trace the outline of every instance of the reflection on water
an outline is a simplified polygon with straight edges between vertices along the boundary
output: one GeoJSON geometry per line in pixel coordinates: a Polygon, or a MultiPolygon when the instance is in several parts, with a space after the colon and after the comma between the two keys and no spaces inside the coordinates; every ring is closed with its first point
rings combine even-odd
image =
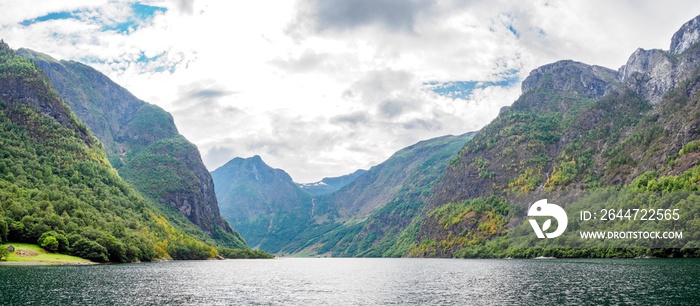
{"type": "Polygon", "coordinates": [[[0,266],[0,304],[72,305],[83,304],[114,305],[270,305],[395,305],[415,304],[438,305],[473,304],[482,305],[529,304],[692,304],[700,301],[700,259],[672,259],[480,260],[430,259],[308,259],[284,258],[271,260],[246,260],[200,261],[88,266],[0,266]]]}

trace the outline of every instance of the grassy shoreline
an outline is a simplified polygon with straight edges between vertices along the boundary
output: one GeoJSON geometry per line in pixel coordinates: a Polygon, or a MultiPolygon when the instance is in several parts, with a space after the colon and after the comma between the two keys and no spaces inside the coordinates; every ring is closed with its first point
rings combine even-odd
{"type": "Polygon", "coordinates": [[[45,250],[36,244],[18,243],[11,242],[0,245],[0,248],[7,249],[7,247],[11,245],[15,248],[14,252],[9,252],[6,258],[2,261],[0,261],[0,265],[85,265],[98,264],[89,260],[74,256],[56,253],[52,253],[45,250]]]}
{"type": "Polygon", "coordinates": [[[102,263],[93,262],[87,261],[89,262],[44,262],[40,261],[32,262],[31,261],[25,262],[12,262],[0,261],[0,266],[73,266],[94,265],[98,265],[102,263]]]}

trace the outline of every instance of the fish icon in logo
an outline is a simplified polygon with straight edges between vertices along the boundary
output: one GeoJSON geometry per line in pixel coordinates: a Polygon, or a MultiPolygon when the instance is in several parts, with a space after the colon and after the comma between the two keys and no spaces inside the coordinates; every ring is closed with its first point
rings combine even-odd
{"type": "Polygon", "coordinates": [[[568,223],[568,219],[566,213],[563,208],[562,208],[556,204],[548,203],[546,199],[542,199],[532,204],[528,210],[528,217],[552,217],[556,219],[558,224],[557,228],[554,232],[544,233],[544,231],[547,231],[551,225],[551,219],[547,219],[543,224],[541,228],[535,219],[528,219],[538,238],[555,238],[561,235],[565,230],[568,223]]]}

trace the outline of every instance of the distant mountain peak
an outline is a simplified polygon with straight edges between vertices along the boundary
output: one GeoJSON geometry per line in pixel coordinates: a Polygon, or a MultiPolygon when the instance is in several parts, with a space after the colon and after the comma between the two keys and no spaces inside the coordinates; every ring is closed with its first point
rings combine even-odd
{"type": "Polygon", "coordinates": [[[675,54],[680,54],[682,53],[700,41],[700,16],[697,16],[683,25],[677,32],[673,35],[670,48],[670,53],[675,54]]]}
{"type": "Polygon", "coordinates": [[[271,252],[278,252],[282,246],[275,242],[289,234],[284,231],[289,229],[290,224],[297,226],[304,226],[311,215],[312,207],[311,197],[297,186],[286,172],[280,169],[274,169],[263,162],[259,155],[246,158],[237,157],[211,172],[222,215],[242,234],[250,245],[271,252]],[[281,232],[267,233],[274,230],[281,232]]]}
{"type": "Polygon", "coordinates": [[[212,172],[213,175],[216,172],[234,172],[242,170],[246,173],[253,175],[253,178],[257,181],[270,182],[277,178],[281,178],[284,180],[292,181],[291,176],[283,170],[271,167],[258,155],[253,155],[255,156],[245,158],[243,157],[235,157],[225,164],[212,172]]]}
{"type": "Polygon", "coordinates": [[[604,67],[586,64],[571,60],[562,60],[549,64],[545,65],[533,70],[529,75],[522,83],[521,87],[523,93],[539,88],[544,89],[552,89],[570,92],[574,92],[578,95],[593,99],[600,98],[609,92],[614,88],[617,78],[617,72],[613,70],[604,67]]]}
{"type": "Polygon", "coordinates": [[[259,155],[255,155],[250,157],[236,157],[230,160],[219,168],[230,168],[245,167],[253,169],[257,169],[259,168],[265,171],[272,171],[277,170],[267,164],[259,155]]]}

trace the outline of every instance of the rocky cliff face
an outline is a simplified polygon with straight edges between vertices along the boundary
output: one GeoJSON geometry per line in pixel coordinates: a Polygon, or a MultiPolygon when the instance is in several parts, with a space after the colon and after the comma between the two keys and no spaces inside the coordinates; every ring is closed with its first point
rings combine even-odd
{"type": "Polygon", "coordinates": [[[551,89],[565,91],[573,94],[592,99],[600,98],[615,88],[617,76],[617,73],[613,70],[598,66],[593,66],[569,60],[564,60],[537,68],[531,72],[521,85],[523,94],[535,89],[551,89]]]}
{"type": "Polygon", "coordinates": [[[673,36],[669,51],[655,49],[649,50],[639,49],[632,54],[626,64],[620,68],[618,78],[629,88],[640,94],[654,105],[658,104],[662,99],[664,95],[682,81],[694,74],[698,68],[700,59],[700,52],[695,46],[700,40],[700,15],[683,25],[673,36]]]}
{"type": "Polygon", "coordinates": [[[238,246],[242,243],[228,224],[220,215],[217,201],[214,192],[214,185],[210,175],[203,163],[196,147],[179,134],[171,115],[159,107],[143,102],[99,72],[88,66],[72,61],[58,61],[44,54],[21,48],[17,53],[36,62],[49,78],[62,98],[103,144],[111,163],[127,181],[133,184],[138,190],[159,202],[173,207],[195,224],[213,236],[222,237],[227,245],[238,246]]]}
{"type": "Polygon", "coordinates": [[[667,52],[660,50],[650,50],[638,49],[630,57],[626,65],[620,68],[619,73],[619,78],[629,87],[643,96],[653,104],[658,104],[665,93],[674,87],[676,80],[673,59],[667,52]]]}
{"type": "MultiPolygon", "coordinates": [[[[91,131],[96,135],[103,144],[107,153],[112,161],[125,153],[128,146],[128,140],[136,140],[141,136],[148,138],[140,141],[142,143],[154,142],[159,138],[165,138],[177,135],[177,131],[171,117],[167,118],[165,123],[156,122],[152,125],[168,128],[168,133],[153,133],[149,136],[136,134],[145,134],[144,131],[129,129],[129,125],[147,103],[138,99],[125,89],[120,87],[103,74],[86,65],[71,61],[59,61],[45,54],[26,49],[19,49],[17,53],[36,62],[48,77],[58,92],[78,117],[89,126],[91,131]]],[[[122,165],[115,163],[115,168],[122,165]]]]}
{"type": "Polygon", "coordinates": [[[623,82],[625,86],[633,90],[655,105],[661,101],[664,95],[681,82],[694,74],[698,68],[700,59],[700,52],[697,47],[696,48],[685,49],[683,53],[677,54],[661,50],[649,50],[639,49],[633,53],[626,65],[620,68],[619,73],[619,79],[623,82]]]}
{"type": "Polygon", "coordinates": [[[617,87],[619,82],[641,95],[654,105],[659,103],[665,94],[675,87],[678,83],[694,74],[700,64],[700,52],[695,47],[700,41],[700,15],[683,25],[673,36],[669,51],[655,49],[651,50],[638,49],[631,55],[626,64],[616,71],[607,68],[565,60],[543,66],[532,71],[522,84],[523,95],[534,89],[554,89],[565,92],[571,95],[583,95],[591,99],[599,99],[617,87]]]}
{"type": "Polygon", "coordinates": [[[684,24],[672,37],[670,49],[670,53],[676,55],[681,54],[692,47],[697,43],[700,42],[700,16],[698,16],[684,24]]]}

